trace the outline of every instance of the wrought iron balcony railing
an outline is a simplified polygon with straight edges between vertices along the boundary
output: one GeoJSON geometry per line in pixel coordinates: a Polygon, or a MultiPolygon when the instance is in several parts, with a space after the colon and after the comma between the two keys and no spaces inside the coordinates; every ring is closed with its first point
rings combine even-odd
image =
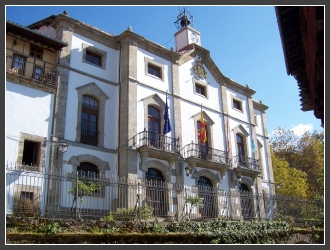
{"type": "Polygon", "coordinates": [[[81,128],[81,143],[97,146],[98,144],[98,132],[94,130],[84,129],[86,128],[81,128]]]}
{"type": "Polygon", "coordinates": [[[260,161],[259,159],[255,159],[245,156],[239,155],[235,155],[237,156],[233,156],[232,161],[233,159],[233,164],[234,168],[239,167],[245,168],[251,170],[257,171],[261,171],[260,166],[260,161]]]}
{"type": "Polygon", "coordinates": [[[32,79],[37,82],[49,84],[53,85],[57,85],[58,75],[58,71],[54,69],[45,67],[44,66],[22,60],[19,60],[14,58],[10,55],[6,55],[6,71],[10,73],[19,75],[29,78],[27,79],[32,79]]]}
{"type": "Polygon", "coordinates": [[[174,138],[159,134],[154,133],[144,130],[136,135],[133,139],[133,144],[136,144],[133,146],[139,147],[146,146],[172,152],[179,153],[180,149],[179,138],[174,138]]]}
{"type": "Polygon", "coordinates": [[[193,157],[194,157],[207,160],[224,164],[230,164],[230,160],[226,151],[224,151],[201,145],[193,143],[191,143],[187,145],[181,150],[184,158],[193,157]]]}

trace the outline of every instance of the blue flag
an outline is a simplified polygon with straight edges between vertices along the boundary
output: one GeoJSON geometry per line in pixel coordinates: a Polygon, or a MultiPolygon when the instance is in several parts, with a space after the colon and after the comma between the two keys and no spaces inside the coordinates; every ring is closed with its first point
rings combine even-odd
{"type": "Polygon", "coordinates": [[[168,109],[167,98],[167,94],[166,96],[166,102],[164,116],[164,123],[163,134],[166,134],[171,131],[171,126],[168,114],[168,109]]]}
{"type": "Polygon", "coordinates": [[[252,153],[254,152],[255,148],[255,144],[253,138],[251,143],[252,153]]]}

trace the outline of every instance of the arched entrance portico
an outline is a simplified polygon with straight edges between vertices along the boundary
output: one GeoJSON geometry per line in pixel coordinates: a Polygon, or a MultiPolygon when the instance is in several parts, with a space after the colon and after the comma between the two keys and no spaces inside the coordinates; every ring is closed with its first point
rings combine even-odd
{"type": "Polygon", "coordinates": [[[204,176],[200,176],[198,180],[198,194],[200,198],[203,198],[203,207],[200,208],[200,213],[202,218],[212,217],[214,208],[213,205],[213,196],[212,181],[208,178],[204,176]]]}
{"type": "Polygon", "coordinates": [[[148,170],[146,173],[146,179],[147,183],[146,190],[146,199],[148,206],[154,207],[153,208],[153,215],[156,217],[166,217],[168,211],[167,207],[168,203],[166,197],[165,187],[166,187],[165,183],[165,179],[161,171],[157,169],[153,168],[148,168],[148,170]]]}
{"type": "Polygon", "coordinates": [[[241,183],[239,188],[240,196],[241,213],[244,219],[254,219],[255,217],[254,202],[254,198],[253,194],[245,183],[241,183]]]}

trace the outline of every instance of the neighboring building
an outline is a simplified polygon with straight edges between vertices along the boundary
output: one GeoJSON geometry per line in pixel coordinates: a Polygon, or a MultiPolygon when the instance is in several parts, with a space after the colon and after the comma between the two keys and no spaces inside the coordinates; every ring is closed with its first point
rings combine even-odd
{"type": "MultiPolygon", "coordinates": [[[[6,160],[9,165],[18,167],[23,164],[26,169],[37,173],[41,173],[52,165],[49,159],[54,116],[54,108],[57,91],[57,85],[59,74],[58,59],[60,50],[68,45],[66,43],[57,39],[54,28],[42,26],[43,34],[7,20],[6,25],[6,119],[6,160]]],[[[13,183],[9,184],[7,180],[7,191],[11,196],[16,198],[20,196],[39,197],[40,193],[43,188],[44,183],[38,183],[31,189],[21,183],[17,184],[13,183]]]]}
{"type": "MultiPolygon", "coordinates": [[[[255,91],[224,76],[214,63],[208,50],[202,47],[200,32],[191,27],[188,14],[182,11],[177,23],[178,30],[175,34],[176,48],[167,49],[133,32],[130,28],[116,36],[74,19],[65,14],[54,15],[25,27],[7,21],[7,57],[17,53],[19,43],[23,43],[28,62],[33,55],[34,65],[39,59],[43,63],[40,73],[37,69],[23,81],[26,70],[7,61],[6,104],[6,161],[17,162],[19,166],[28,162],[22,160],[23,144],[30,143],[44,147],[36,156],[39,160],[36,165],[61,174],[91,173],[100,176],[118,176],[133,180],[147,180],[201,187],[210,187],[220,190],[248,191],[254,194],[275,194],[266,117],[267,105],[252,99],[255,91]],[[37,79],[48,79],[47,67],[60,73],[51,86],[37,79]],[[171,131],[163,135],[164,115],[167,105],[171,131]],[[202,124],[201,113],[204,119],[207,140],[201,145],[200,138],[202,124]],[[9,29],[13,26],[39,36],[24,39],[20,30],[9,29]],[[69,146],[64,154],[58,151],[63,142],[69,146]],[[50,53],[54,59],[45,58],[50,53]],[[17,46],[12,47],[14,40],[17,46]],[[34,49],[36,43],[39,47],[34,49]]],[[[72,206],[72,198],[63,186],[55,182],[48,182],[47,209],[72,206]]],[[[134,194],[118,194],[112,198],[107,193],[108,187],[103,185],[98,198],[88,197],[95,201],[90,209],[111,209],[115,200],[127,198],[127,206],[131,206],[127,197],[134,194]]],[[[180,210],[173,195],[165,199],[154,197],[148,201],[168,202],[166,215],[173,215],[180,210]]],[[[205,197],[204,207],[219,206],[205,197]]],[[[151,190],[147,195],[153,195],[151,190]]]]}
{"type": "Polygon", "coordinates": [[[283,49],[287,72],[288,75],[292,75],[297,81],[300,92],[301,101],[302,111],[313,111],[316,118],[321,120],[321,125],[324,129],[324,10],[324,6],[275,6],[276,13],[283,49]]]}

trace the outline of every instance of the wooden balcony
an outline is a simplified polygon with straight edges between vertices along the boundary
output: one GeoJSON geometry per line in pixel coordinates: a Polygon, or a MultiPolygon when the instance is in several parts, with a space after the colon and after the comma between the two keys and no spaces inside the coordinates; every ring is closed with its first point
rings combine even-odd
{"type": "Polygon", "coordinates": [[[39,83],[53,85],[57,85],[58,77],[58,73],[57,69],[44,67],[44,66],[29,62],[20,60],[15,61],[11,55],[6,55],[6,73],[11,74],[23,77],[27,79],[29,79],[39,83]]]}

